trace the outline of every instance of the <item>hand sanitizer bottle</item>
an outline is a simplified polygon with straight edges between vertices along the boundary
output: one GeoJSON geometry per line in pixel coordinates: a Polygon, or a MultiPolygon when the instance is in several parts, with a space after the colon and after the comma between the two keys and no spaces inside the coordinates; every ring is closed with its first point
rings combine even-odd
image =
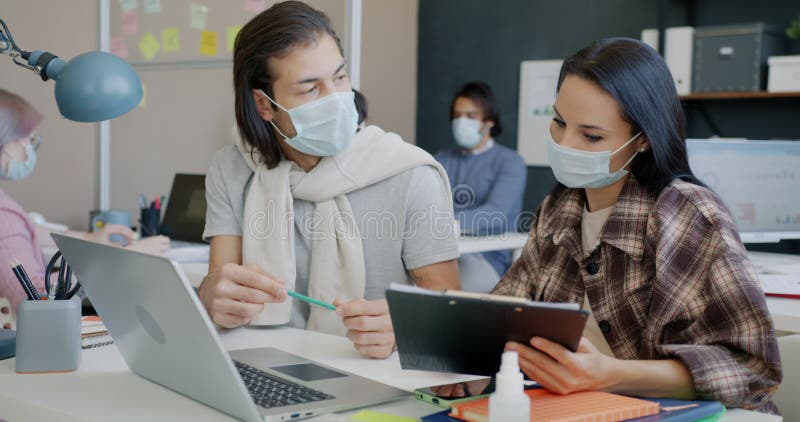
{"type": "Polygon", "coordinates": [[[500,371],[496,375],[496,391],[490,396],[489,403],[489,422],[530,422],[530,399],[524,392],[523,376],[519,369],[517,352],[509,351],[503,353],[500,371]]]}

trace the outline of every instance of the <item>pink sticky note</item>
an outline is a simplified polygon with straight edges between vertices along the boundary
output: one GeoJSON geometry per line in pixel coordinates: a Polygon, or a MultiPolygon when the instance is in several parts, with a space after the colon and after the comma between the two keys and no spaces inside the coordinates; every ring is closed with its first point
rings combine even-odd
{"type": "Polygon", "coordinates": [[[123,13],[122,22],[123,33],[127,35],[134,35],[138,34],[138,16],[135,10],[123,13]]]}
{"type": "Polygon", "coordinates": [[[247,12],[258,13],[262,12],[265,8],[264,0],[244,0],[244,8],[247,12]]]}
{"type": "Polygon", "coordinates": [[[126,59],[128,58],[128,52],[127,45],[123,37],[115,37],[110,40],[110,52],[116,55],[121,58],[126,59]]]}

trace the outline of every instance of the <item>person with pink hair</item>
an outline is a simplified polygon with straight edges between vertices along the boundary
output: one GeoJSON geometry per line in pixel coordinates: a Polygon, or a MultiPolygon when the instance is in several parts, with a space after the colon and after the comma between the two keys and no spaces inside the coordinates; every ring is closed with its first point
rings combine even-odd
{"type": "MultiPolygon", "coordinates": [[[[37,290],[44,292],[45,261],[40,244],[41,238],[50,234],[39,229],[28,217],[22,206],[0,188],[0,298],[6,297],[11,305],[11,310],[6,306],[0,307],[0,314],[7,315],[15,310],[19,303],[26,298],[25,293],[9,267],[12,261],[18,261],[24,266],[37,290]]],[[[42,142],[42,137],[37,133],[44,117],[25,100],[19,96],[4,89],[0,89],[0,180],[18,181],[33,173],[37,159],[37,152],[42,142]]],[[[100,230],[91,233],[70,231],[62,233],[96,242],[110,244],[110,236],[117,234],[128,240],[129,248],[147,253],[162,254],[169,248],[169,239],[163,236],[152,237],[136,241],[130,228],[118,225],[107,225],[100,230]]],[[[8,322],[2,328],[11,328],[8,322]]]]}

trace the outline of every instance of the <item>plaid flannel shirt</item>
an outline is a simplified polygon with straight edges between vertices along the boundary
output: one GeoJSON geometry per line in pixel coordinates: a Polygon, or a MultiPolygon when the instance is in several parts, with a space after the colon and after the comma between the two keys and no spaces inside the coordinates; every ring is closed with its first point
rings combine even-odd
{"type": "Polygon", "coordinates": [[[500,281],[493,293],[523,297],[546,302],[582,302],[585,292],[588,296],[592,311],[616,358],[644,360],[679,358],[690,371],[698,398],[718,400],[727,406],[777,413],[770,398],[780,384],[782,373],[774,329],[756,273],[740,240],[729,212],[716,195],[706,188],[676,179],[656,197],[630,175],[593,251],[583,251],[581,240],[581,221],[585,198],[582,189],[564,189],[547,197],[537,212],[537,218],[521,256],[500,281]]]}

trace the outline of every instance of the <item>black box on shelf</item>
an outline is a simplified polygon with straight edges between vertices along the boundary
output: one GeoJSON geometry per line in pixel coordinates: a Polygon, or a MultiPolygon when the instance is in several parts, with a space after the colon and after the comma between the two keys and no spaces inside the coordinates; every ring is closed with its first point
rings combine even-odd
{"type": "Polygon", "coordinates": [[[784,54],[787,37],[780,28],[761,23],[700,27],[696,29],[695,38],[693,68],[693,92],[734,92],[761,91],[766,88],[767,60],[768,56],[784,54]]]}

